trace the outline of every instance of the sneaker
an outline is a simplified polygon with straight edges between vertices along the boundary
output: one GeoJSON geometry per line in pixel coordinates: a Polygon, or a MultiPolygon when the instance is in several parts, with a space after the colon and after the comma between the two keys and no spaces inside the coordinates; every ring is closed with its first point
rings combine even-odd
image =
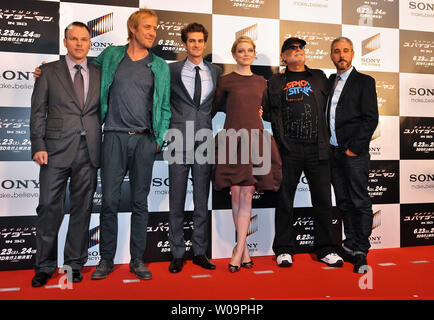
{"type": "Polygon", "coordinates": [[[340,267],[343,265],[344,261],[338,254],[334,253],[331,253],[320,259],[320,261],[326,264],[331,267],[340,267]]]}
{"type": "Polygon", "coordinates": [[[292,261],[292,256],[289,254],[285,253],[277,256],[277,263],[279,267],[288,267],[292,266],[293,260],[292,261]]]}
{"type": "Polygon", "coordinates": [[[99,263],[95,270],[92,274],[91,279],[93,280],[97,280],[106,278],[114,269],[113,268],[113,262],[105,259],[102,259],[99,263]]]}

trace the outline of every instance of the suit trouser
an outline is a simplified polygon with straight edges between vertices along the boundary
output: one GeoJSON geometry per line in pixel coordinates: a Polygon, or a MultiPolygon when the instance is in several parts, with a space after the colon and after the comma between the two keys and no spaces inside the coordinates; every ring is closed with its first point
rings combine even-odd
{"type": "Polygon", "coordinates": [[[205,255],[208,245],[208,198],[210,185],[211,165],[207,164],[175,164],[169,165],[169,202],[170,206],[169,223],[169,241],[173,258],[183,258],[186,250],[184,235],[184,212],[186,193],[187,189],[188,175],[191,167],[192,172],[193,186],[193,201],[194,205],[193,220],[194,228],[192,236],[192,247],[195,255],[205,255]]]}
{"type": "Polygon", "coordinates": [[[334,188],[336,199],[336,203],[343,216],[345,239],[343,242],[344,247],[354,254],[358,253],[367,254],[370,247],[369,237],[372,233],[373,213],[371,200],[367,190],[370,164],[370,154],[367,152],[355,157],[350,157],[345,154],[345,148],[336,148],[332,147],[331,154],[331,163],[332,183],[334,188]]]}
{"type": "Polygon", "coordinates": [[[315,251],[319,259],[336,250],[336,246],[333,242],[331,233],[332,221],[330,167],[328,160],[319,160],[318,149],[318,144],[291,143],[291,151],[287,154],[281,154],[282,160],[282,180],[279,192],[279,203],[276,209],[275,216],[275,236],[273,244],[273,250],[276,256],[284,253],[295,254],[294,215],[294,200],[296,189],[300,179],[302,171],[304,171],[310,190],[312,204],[314,211],[314,235],[315,251]]]}
{"type": "Polygon", "coordinates": [[[35,272],[45,272],[51,275],[57,267],[57,244],[58,232],[64,216],[64,202],[68,177],[70,177],[70,201],[71,207],[70,216],[64,251],[64,264],[70,266],[74,270],[80,270],[87,260],[88,256],[88,236],[93,197],[96,188],[97,174],[97,168],[93,167],[90,161],[85,137],[82,137],[75,158],[70,167],[58,168],[50,166],[50,157],[47,164],[40,167],[40,191],[39,204],[37,208],[36,231],[36,243],[37,249],[35,267],[35,272]]]}
{"type": "Polygon", "coordinates": [[[102,194],[102,204],[100,218],[100,253],[102,259],[113,261],[116,252],[118,228],[118,213],[121,196],[121,186],[127,171],[129,172],[131,204],[131,218],[130,251],[131,259],[142,259],[146,247],[148,216],[148,203],[147,199],[150,189],[152,173],[156,150],[156,142],[151,132],[130,135],[125,132],[105,132],[102,147],[101,172],[102,194]]]}

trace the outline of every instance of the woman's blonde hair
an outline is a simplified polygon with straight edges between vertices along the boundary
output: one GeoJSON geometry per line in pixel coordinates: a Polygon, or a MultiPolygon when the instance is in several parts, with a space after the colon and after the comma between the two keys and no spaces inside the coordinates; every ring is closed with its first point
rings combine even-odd
{"type": "Polygon", "coordinates": [[[254,42],[250,37],[246,36],[239,36],[234,42],[231,49],[232,54],[235,54],[236,50],[237,47],[239,43],[245,42],[250,43],[255,51],[256,51],[256,46],[254,42]]]}
{"type": "Polygon", "coordinates": [[[146,15],[155,17],[158,20],[157,14],[153,10],[145,8],[143,8],[136,11],[131,14],[127,21],[128,39],[129,42],[131,40],[133,35],[130,29],[132,28],[135,29],[138,27],[139,21],[142,15],[146,15]]]}

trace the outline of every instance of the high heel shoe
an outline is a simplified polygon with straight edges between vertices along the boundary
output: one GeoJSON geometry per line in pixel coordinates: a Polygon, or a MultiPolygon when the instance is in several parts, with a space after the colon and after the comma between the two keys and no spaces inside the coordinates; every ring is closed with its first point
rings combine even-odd
{"type": "MultiPolygon", "coordinates": [[[[251,260],[247,262],[242,262],[241,265],[241,267],[243,267],[247,269],[251,269],[253,266],[253,261],[251,260]]],[[[236,247],[234,247],[233,253],[232,255],[232,259],[234,256],[236,251],[236,247]]]]}
{"type": "MultiPolygon", "coordinates": [[[[229,272],[234,273],[240,271],[240,266],[234,265],[233,265],[229,263],[228,268],[229,272]]],[[[236,253],[237,246],[236,245],[233,249],[232,254],[232,259],[233,259],[236,253]]]]}
{"type": "Polygon", "coordinates": [[[251,269],[253,266],[253,261],[249,260],[251,261],[245,262],[244,261],[241,265],[241,267],[243,267],[247,269],[251,269]]]}
{"type": "Polygon", "coordinates": [[[229,272],[234,273],[240,271],[240,266],[233,265],[229,263],[228,268],[229,272]]]}

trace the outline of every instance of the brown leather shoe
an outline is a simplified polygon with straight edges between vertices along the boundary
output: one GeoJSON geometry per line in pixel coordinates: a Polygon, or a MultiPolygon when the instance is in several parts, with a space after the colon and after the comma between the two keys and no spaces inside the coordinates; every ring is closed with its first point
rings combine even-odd
{"type": "Polygon", "coordinates": [[[141,279],[142,280],[148,280],[152,279],[152,274],[141,259],[133,259],[130,263],[130,272],[136,274],[137,278],[141,279]]]}
{"type": "Polygon", "coordinates": [[[91,279],[94,280],[98,280],[106,278],[114,269],[113,266],[113,262],[105,259],[102,259],[99,263],[95,270],[92,274],[91,279]]]}

